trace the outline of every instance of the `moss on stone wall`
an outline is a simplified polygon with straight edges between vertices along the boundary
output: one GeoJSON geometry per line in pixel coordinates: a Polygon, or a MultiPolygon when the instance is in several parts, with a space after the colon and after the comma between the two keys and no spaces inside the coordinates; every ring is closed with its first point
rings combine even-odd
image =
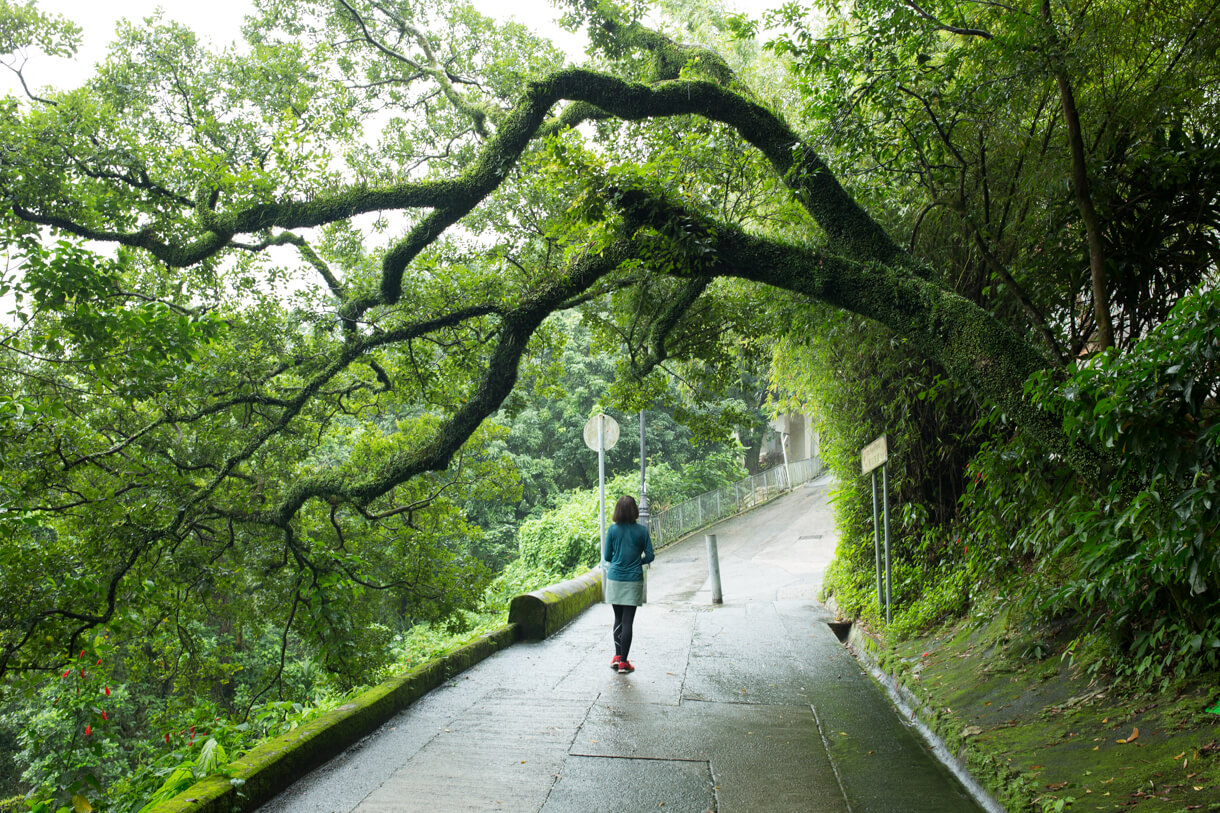
{"type": "Polygon", "coordinates": [[[602,599],[602,584],[600,571],[594,570],[572,579],[530,593],[515,597],[510,605],[508,622],[519,625],[523,638],[536,640],[548,637],[559,630],[586,608],[602,599]]]}

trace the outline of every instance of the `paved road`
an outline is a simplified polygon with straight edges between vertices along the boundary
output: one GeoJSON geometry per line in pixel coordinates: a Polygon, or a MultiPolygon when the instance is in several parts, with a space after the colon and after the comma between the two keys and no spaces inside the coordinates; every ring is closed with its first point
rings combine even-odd
{"type": "Polygon", "coordinates": [[[631,659],[638,671],[620,676],[611,671],[610,609],[596,605],[547,642],[517,644],[491,657],[413,705],[355,747],[295,785],[261,809],[266,812],[521,811],[556,813],[664,811],[733,813],[851,811],[934,813],[981,810],[892,710],[886,698],[826,626],[831,616],[815,598],[836,538],[824,479],[710,530],[718,535],[724,605],[711,605],[703,534],[660,552],[650,575],[649,604],[638,612],[631,659]]]}

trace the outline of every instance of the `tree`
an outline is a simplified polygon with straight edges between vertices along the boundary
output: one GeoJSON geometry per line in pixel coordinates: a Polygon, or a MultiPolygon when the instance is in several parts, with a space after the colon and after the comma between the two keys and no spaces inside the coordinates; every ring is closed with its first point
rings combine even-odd
{"type": "Polygon", "coordinates": [[[1115,342],[1127,349],[1164,318],[1175,301],[1208,275],[1219,255],[1216,151],[1199,149],[1216,132],[1215,108],[1205,89],[1220,70],[1211,36],[1218,10],[1210,3],[1162,4],[1039,2],[998,4],[921,2],[898,4],[862,0],[848,5],[821,4],[830,17],[824,30],[813,29],[795,7],[771,16],[785,31],[770,47],[789,56],[804,91],[804,124],[834,146],[831,158],[880,219],[943,275],[941,282],[998,315],[1062,363],[1115,342]],[[1112,310],[1117,328],[1104,328],[1112,310]]]}
{"type": "Polygon", "coordinates": [[[786,27],[771,49],[788,55],[802,89],[803,123],[826,145],[832,162],[878,218],[928,263],[937,281],[990,311],[1048,354],[1055,384],[1030,388],[1062,406],[1069,429],[1123,453],[1111,483],[1086,485],[1058,459],[1013,433],[987,400],[975,401],[933,364],[915,363],[902,339],[850,318],[811,309],[786,341],[785,373],[800,381],[831,429],[823,450],[845,483],[836,506],[843,535],[833,578],[837,600],[849,612],[872,610],[869,484],[854,478],[859,445],[884,431],[901,451],[890,480],[905,510],[893,533],[899,568],[908,567],[899,625],[940,616],[951,583],[955,610],[963,609],[973,586],[991,584],[1047,619],[1076,618],[1121,671],[1155,675],[1213,667],[1219,642],[1210,595],[1218,564],[1204,544],[1220,517],[1209,505],[1214,483],[1202,461],[1214,456],[1214,344],[1202,350],[1197,336],[1217,330],[1212,316],[1220,235],[1216,175],[1216,108],[1200,78],[1216,76],[1214,4],[859,2],[824,5],[830,24],[819,29],[791,7],[771,16],[786,27]],[[1113,314],[1115,352],[1096,352],[1109,344],[1106,315],[1113,314]],[[1190,414],[1179,429],[1168,429],[1177,414],[1190,414]],[[931,604],[918,606],[921,588],[931,604]]]}
{"type": "Polygon", "coordinates": [[[561,67],[556,51],[517,26],[497,27],[466,6],[263,0],[245,26],[251,53],[210,53],[187,31],[168,23],[123,27],[114,51],[87,87],[6,103],[0,116],[0,195],[9,252],[25,264],[18,292],[37,310],[5,338],[7,373],[22,398],[6,409],[3,431],[30,474],[9,490],[2,520],[9,529],[55,524],[60,546],[18,545],[4,568],[17,601],[3,607],[0,673],[51,669],[96,630],[148,622],[126,614],[146,582],[182,601],[211,594],[215,572],[257,572],[285,630],[300,626],[299,609],[322,639],[353,588],[415,588],[419,602],[446,604],[429,569],[451,540],[455,491],[497,481],[487,419],[500,408],[535,355],[551,314],[603,300],[626,303],[646,289],[658,294],[641,314],[640,374],[661,361],[717,278],[765,284],[876,320],[1019,423],[1026,433],[1096,483],[1109,463],[1097,448],[1065,434],[1055,413],[1028,401],[1021,386],[1048,358],[981,307],[938,283],[930,267],[897,244],[843,187],[812,144],[748,89],[715,52],[678,44],[608,5],[573,4],[572,20],[587,25],[605,70],[561,67]],[[707,203],[720,180],[702,169],[637,161],[656,122],[693,122],[718,134],[703,157],[748,149],[748,177],[772,203],[730,214],[707,203]],[[618,156],[591,147],[581,124],[632,143],[618,156]],[[352,436],[351,421],[405,415],[383,430],[352,436]],[[19,574],[72,572],[67,589],[19,574]],[[64,237],[50,252],[38,240],[49,232],[64,237]],[[79,243],[119,248],[111,259],[79,243]]]}

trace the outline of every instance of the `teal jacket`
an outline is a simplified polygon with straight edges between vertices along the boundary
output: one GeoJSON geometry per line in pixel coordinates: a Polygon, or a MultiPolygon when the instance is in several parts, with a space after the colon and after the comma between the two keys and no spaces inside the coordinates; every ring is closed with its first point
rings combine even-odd
{"type": "Polygon", "coordinates": [[[607,577],[615,581],[641,581],[643,577],[642,565],[652,562],[655,556],[649,532],[646,526],[636,523],[614,523],[607,530],[602,549],[602,556],[607,577]]]}

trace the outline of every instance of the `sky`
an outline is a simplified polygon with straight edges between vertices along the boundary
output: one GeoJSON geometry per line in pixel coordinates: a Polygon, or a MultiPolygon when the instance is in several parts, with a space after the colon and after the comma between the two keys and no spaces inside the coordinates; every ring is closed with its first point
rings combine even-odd
{"type": "MultiPolygon", "coordinates": [[[[61,14],[82,26],[84,42],[76,58],[72,60],[33,55],[25,69],[26,80],[36,87],[51,85],[62,87],[79,86],[92,72],[92,66],[102,59],[119,19],[138,20],[152,15],[158,7],[164,9],[166,17],[182,23],[215,44],[226,44],[240,38],[240,25],[251,4],[248,0],[38,0],[38,6],[45,11],[61,14]]],[[[561,14],[546,0],[473,0],[475,6],[487,15],[500,20],[514,18],[536,31],[545,34],[575,57],[583,52],[583,39],[560,29],[554,22],[561,14]]],[[[19,91],[20,86],[11,75],[0,76],[0,90],[19,91]]]]}
{"type": "MultiPolygon", "coordinates": [[[[92,66],[102,58],[119,19],[139,20],[149,16],[160,6],[169,18],[183,23],[215,44],[226,44],[240,38],[241,22],[251,5],[250,0],[37,0],[39,8],[66,16],[82,26],[84,42],[74,61],[34,55],[26,68],[27,81],[36,86],[76,87],[92,73],[92,66]]],[[[499,20],[513,18],[537,32],[547,35],[576,61],[583,54],[585,37],[564,31],[554,22],[562,13],[547,0],[471,0],[485,14],[499,20]]],[[[764,9],[779,5],[782,0],[724,0],[727,8],[758,15],[764,9]]],[[[0,71],[0,91],[20,91],[19,84],[7,71],[0,71]]]]}

